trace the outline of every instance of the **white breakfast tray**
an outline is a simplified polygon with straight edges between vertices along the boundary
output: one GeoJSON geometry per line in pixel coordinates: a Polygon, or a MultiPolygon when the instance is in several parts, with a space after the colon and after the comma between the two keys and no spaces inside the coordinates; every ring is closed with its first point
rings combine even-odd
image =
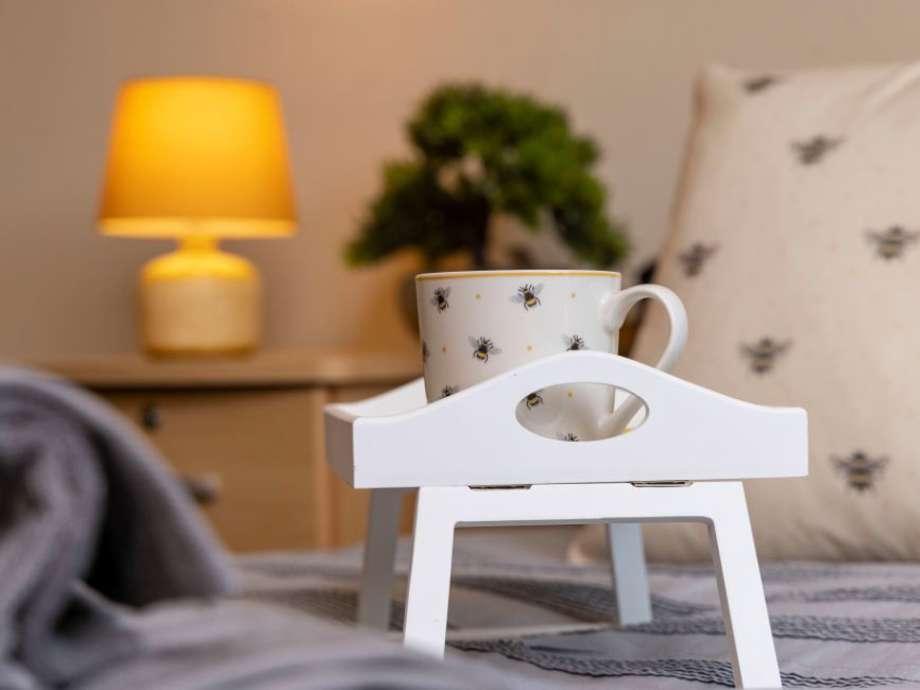
{"type": "Polygon", "coordinates": [[[637,521],[694,520],[709,524],[726,625],[732,647],[737,687],[780,687],[780,681],[741,479],[805,476],[808,472],[806,412],[802,409],[763,407],[728,397],[612,353],[567,352],[523,366],[428,405],[421,379],[363,402],[326,406],[327,461],[352,487],[372,489],[359,620],[367,626],[387,627],[400,503],[405,490],[418,489],[404,639],[407,645],[437,655],[443,655],[454,527],[465,525],[573,524],[599,522],[611,524],[611,546],[620,624],[640,623],[650,619],[649,594],[637,521]],[[603,383],[627,390],[645,401],[645,421],[628,433],[599,441],[569,442],[542,437],[520,426],[514,413],[517,403],[531,392],[566,383],[603,383]]]}

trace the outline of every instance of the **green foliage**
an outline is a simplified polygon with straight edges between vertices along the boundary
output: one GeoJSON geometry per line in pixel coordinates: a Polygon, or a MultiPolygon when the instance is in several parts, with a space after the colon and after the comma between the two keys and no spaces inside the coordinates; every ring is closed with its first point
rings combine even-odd
{"type": "Polygon", "coordinates": [[[596,266],[608,266],[623,258],[629,249],[622,227],[605,216],[606,194],[603,184],[590,172],[600,153],[592,140],[572,134],[566,115],[560,108],[542,105],[529,97],[468,83],[437,88],[423,103],[406,128],[415,153],[412,161],[386,163],[384,170],[383,193],[372,203],[358,236],[348,247],[347,258],[353,264],[368,264],[406,247],[418,248],[429,262],[456,251],[468,251],[479,268],[483,265],[490,217],[497,212],[511,214],[536,233],[549,222],[579,258],[596,266]]]}

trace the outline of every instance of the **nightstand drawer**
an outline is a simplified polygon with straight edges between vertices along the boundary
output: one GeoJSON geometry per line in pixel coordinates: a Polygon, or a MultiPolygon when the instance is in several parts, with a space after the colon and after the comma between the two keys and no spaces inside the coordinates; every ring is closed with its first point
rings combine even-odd
{"type": "Polygon", "coordinates": [[[330,521],[331,479],[324,463],[310,460],[322,454],[322,408],[326,400],[325,389],[242,389],[105,391],[104,396],[144,430],[182,478],[192,486],[200,505],[226,544],[234,551],[328,547],[333,539],[330,521]]]}
{"type": "Polygon", "coordinates": [[[350,545],[363,538],[368,495],[350,488],[332,474],[325,461],[323,433],[323,407],[328,402],[357,399],[384,392],[419,375],[418,351],[387,352],[343,349],[299,348],[261,351],[245,357],[156,359],[133,353],[94,356],[33,363],[91,389],[115,405],[146,433],[199,498],[199,504],[227,545],[235,551],[320,548],[350,545]]]}

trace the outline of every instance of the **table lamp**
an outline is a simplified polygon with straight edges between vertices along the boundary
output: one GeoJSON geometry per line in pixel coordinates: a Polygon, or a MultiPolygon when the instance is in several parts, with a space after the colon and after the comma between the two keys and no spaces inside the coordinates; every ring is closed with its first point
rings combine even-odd
{"type": "Polygon", "coordinates": [[[179,249],[148,261],[140,276],[141,338],[146,349],[153,354],[222,354],[251,351],[260,338],[260,282],[256,267],[245,258],[218,250],[218,238],[258,238],[286,236],[295,232],[296,222],[279,97],[271,86],[257,81],[203,77],[169,77],[131,80],[122,85],[116,102],[98,221],[99,230],[106,235],[146,238],[177,238],[179,249]]]}

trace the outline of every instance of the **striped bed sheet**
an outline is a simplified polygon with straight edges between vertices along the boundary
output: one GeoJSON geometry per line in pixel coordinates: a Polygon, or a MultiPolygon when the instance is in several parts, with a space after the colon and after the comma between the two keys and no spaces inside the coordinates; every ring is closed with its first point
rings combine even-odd
{"type": "MultiPolygon", "coordinates": [[[[543,687],[613,689],[732,687],[732,672],[713,570],[709,565],[651,565],[650,572],[654,619],[649,624],[618,628],[608,567],[567,565],[559,555],[527,546],[544,541],[539,535],[519,538],[513,530],[476,530],[474,535],[459,535],[455,552],[448,626],[449,656],[481,660],[543,687]]],[[[784,686],[809,688],[920,687],[920,564],[840,564],[788,562],[763,564],[762,570],[784,686]]],[[[245,597],[342,622],[354,621],[360,565],[359,549],[330,553],[271,553],[243,557],[238,560],[247,580],[245,597]]],[[[400,576],[392,609],[390,635],[397,637],[402,623],[408,543],[401,543],[397,562],[400,576]]]]}

